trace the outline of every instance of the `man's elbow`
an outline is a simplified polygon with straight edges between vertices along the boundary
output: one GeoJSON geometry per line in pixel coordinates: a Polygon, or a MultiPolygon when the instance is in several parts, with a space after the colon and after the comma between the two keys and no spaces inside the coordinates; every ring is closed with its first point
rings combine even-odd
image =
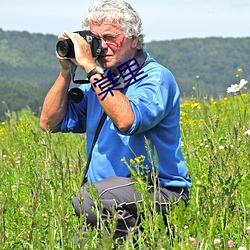
{"type": "Polygon", "coordinates": [[[57,132],[56,131],[57,126],[52,126],[47,122],[43,121],[45,120],[40,119],[40,129],[43,131],[57,132]]]}
{"type": "Polygon", "coordinates": [[[121,122],[116,125],[119,131],[123,132],[127,132],[131,127],[133,124],[133,120],[127,120],[122,122],[121,122]]]}

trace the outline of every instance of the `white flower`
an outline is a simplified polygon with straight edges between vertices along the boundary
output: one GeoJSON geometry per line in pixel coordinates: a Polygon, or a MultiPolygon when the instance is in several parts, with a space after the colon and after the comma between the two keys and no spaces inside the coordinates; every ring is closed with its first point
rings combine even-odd
{"type": "Polygon", "coordinates": [[[250,130],[248,130],[244,132],[245,137],[246,136],[250,136],[250,130]]]}
{"type": "Polygon", "coordinates": [[[244,80],[246,79],[241,79],[240,83],[238,84],[231,84],[231,86],[227,88],[227,93],[234,93],[239,91],[245,86],[248,81],[244,80]]]}
{"type": "Polygon", "coordinates": [[[221,242],[222,241],[218,238],[217,238],[215,239],[214,240],[214,244],[220,244],[221,242]]]}
{"type": "Polygon", "coordinates": [[[24,207],[21,207],[20,209],[20,213],[23,214],[25,211],[24,207]]]}
{"type": "Polygon", "coordinates": [[[247,250],[246,247],[241,246],[237,249],[240,250],[247,250]]]}

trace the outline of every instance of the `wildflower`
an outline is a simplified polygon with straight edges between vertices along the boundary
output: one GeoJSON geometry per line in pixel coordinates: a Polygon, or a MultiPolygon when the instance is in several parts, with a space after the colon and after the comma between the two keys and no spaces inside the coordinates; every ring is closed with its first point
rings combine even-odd
{"type": "Polygon", "coordinates": [[[48,220],[48,214],[47,213],[43,213],[42,216],[45,222],[46,221],[48,220]]]}
{"type": "Polygon", "coordinates": [[[12,191],[15,192],[17,189],[17,185],[13,185],[12,187],[12,191]]]}
{"type": "Polygon", "coordinates": [[[227,88],[227,93],[234,93],[239,91],[245,86],[248,81],[244,80],[246,79],[241,79],[240,83],[238,84],[231,84],[231,86],[227,88]]]}
{"type": "Polygon", "coordinates": [[[249,225],[246,229],[246,232],[249,236],[250,234],[250,227],[249,225]]]}
{"type": "Polygon", "coordinates": [[[137,164],[140,164],[140,158],[138,157],[136,157],[135,160],[137,164]]]}
{"type": "Polygon", "coordinates": [[[235,244],[233,240],[229,240],[228,243],[228,248],[234,248],[235,244]]]}
{"type": "Polygon", "coordinates": [[[224,150],[224,146],[220,145],[222,146],[219,146],[219,150],[224,150]]]}
{"type": "Polygon", "coordinates": [[[189,238],[189,239],[192,245],[195,245],[196,243],[196,239],[192,237],[189,238]]]}
{"type": "Polygon", "coordinates": [[[192,103],[191,106],[192,109],[201,109],[201,107],[199,103],[192,103]]]}
{"type": "Polygon", "coordinates": [[[196,183],[197,185],[201,185],[202,184],[201,180],[197,180],[196,183]]]}
{"type": "Polygon", "coordinates": [[[222,241],[218,238],[217,238],[215,239],[214,240],[214,244],[220,244],[221,242],[222,241]]]}
{"type": "Polygon", "coordinates": [[[243,69],[244,68],[240,67],[237,69],[238,73],[243,73],[243,69]]]}
{"type": "Polygon", "coordinates": [[[237,249],[240,250],[247,250],[246,247],[241,246],[237,249]]]}
{"type": "Polygon", "coordinates": [[[244,132],[245,137],[246,136],[250,136],[250,130],[248,130],[244,132]]]}
{"type": "Polygon", "coordinates": [[[130,159],[130,163],[131,165],[135,165],[135,161],[132,159],[130,159]]]}

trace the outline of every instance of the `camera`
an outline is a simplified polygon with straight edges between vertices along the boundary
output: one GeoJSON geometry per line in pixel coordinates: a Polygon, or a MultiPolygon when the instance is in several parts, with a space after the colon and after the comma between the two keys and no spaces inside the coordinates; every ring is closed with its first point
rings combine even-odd
{"type": "MultiPolygon", "coordinates": [[[[91,48],[92,56],[96,58],[101,54],[102,48],[102,43],[100,38],[94,35],[91,31],[87,30],[83,30],[85,31],[79,31],[73,32],[80,34],[87,42],[90,46],[91,48]]],[[[56,46],[56,50],[59,56],[64,57],[70,58],[74,58],[75,57],[74,46],[73,41],[72,43],[71,39],[67,39],[58,41],[56,46]]]]}

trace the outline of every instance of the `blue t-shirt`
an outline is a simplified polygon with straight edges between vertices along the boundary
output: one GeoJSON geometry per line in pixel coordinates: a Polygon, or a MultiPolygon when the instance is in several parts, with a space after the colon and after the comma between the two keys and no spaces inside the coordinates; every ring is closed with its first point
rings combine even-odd
{"type": "MultiPolygon", "coordinates": [[[[148,64],[140,70],[147,76],[141,80],[133,84],[133,79],[129,87],[124,89],[123,93],[129,100],[134,113],[134,122],[130,129],[126,132],[120,132],[108,116],[105,121],[93,150],[88,172],[88,182],[94,182],[99,181],[111,176],[117,176],[130,177],[130,171],[126,165],[120,159],[125,158],[128,163],[137,156],[143,155],[146,157],[143,165],[153,168],[147,152],[145,138],[150,142],[151,152],[157,152],[157,157],[151,156],[158,160],[157,169],[160,181],[163,186],[186,187],[191,187],[191,180],[187,176],[187,170],[181,150],[180,126],[179,122],[180,116],[179,89],[175,80],[171,72],[147,55],[148,64]]],[[[89,155],[90,150],[97,126],[103,113],[103,110],[97,98],[95,93],[91,88],[90,84],[84,84],[79,87],[83,90],[84,98],[79,104],[68,102],[67,112],[65,117],[58,127],[58,131],[81,133],[86,132],[87,138],[87,155],[89,155]]]]}

